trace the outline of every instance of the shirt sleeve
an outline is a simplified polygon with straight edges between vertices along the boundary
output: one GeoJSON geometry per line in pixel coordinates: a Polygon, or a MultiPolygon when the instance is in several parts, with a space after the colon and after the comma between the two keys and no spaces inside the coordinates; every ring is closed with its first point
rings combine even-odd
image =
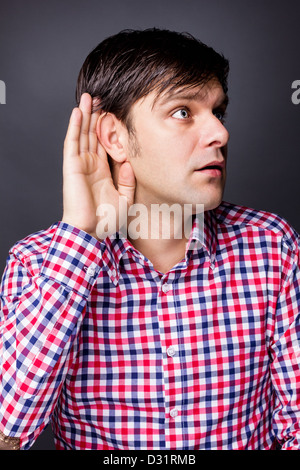
{"type": "Polygon", "coordinates": [[[66,224],[58,223],[52,230],[52,236],[47,244],[43,243],[43,249],[38,248],[32,249],[23,243],[18,245],[11,250],[3,276],[0,294],[1,309],[0,314],[0,430],[5,436],[20,439],[20,449],[28,449],[49,421],[70,365],[72,361],[72,346],[79,331],[85,312],[87,299],[95,283],[102,266],[101,243],[86,233],[66,224]]]}
{"type": "Polygon", "coordinates": [[[275,391],[275,406],[273,416],[273,428],[276,434],[278,442],[283,450],[300,450],[300,277],[299,254],[299,239],[298,239],[296,248],[291,249],[286,243],[283,244],[282,285],[277,301],[275,324],[273,340],[271,348],[271,354],[272,358],[271,367],[271,373],[272,381],[275,391]]]}

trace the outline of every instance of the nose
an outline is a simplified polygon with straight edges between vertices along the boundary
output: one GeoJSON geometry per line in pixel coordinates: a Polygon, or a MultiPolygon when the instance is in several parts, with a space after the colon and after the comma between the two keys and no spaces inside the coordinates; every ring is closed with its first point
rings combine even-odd
{"type": "Polygon", "coordinates": [[[229,132],[219,118],[213,114],[211,114],[205,119],[205,123],[202,129],[201,136],[202,134],[202,144],[206,147],[212,147],[221,148],[226,146],[228,142],[229,138],[229,132]]]}

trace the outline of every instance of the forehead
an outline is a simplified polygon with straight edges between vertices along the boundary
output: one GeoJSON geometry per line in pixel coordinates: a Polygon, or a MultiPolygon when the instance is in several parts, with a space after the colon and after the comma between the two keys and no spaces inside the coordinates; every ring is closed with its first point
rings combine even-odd
{"type": "Polygon", "coordinates": [[[174,88],[176,89],[168,88],[165,92],[161,94],[157,94],[153,101],[153,107],[157,106],[162,106],[169,103],[173,101],[181,100],[202,102],[206,102],[211,100],[216,101],[224,102],[228,102],[228,98],[226,94],[225,94],[221,85],[218,80],[212,80],[201,86],[195,86],[189,87],[189,86],[174,88]]]}
{"type": "Polygon", "coordinates": [[[161,93],[156,90],[154,90],[136,102],[137,107],[145,108],[146,107],[152,111],[159,109],[173,103],[181,101],[189,102],[190,101],[194,101],[206,103],[211,103],[215,107],[222,105],[228,106],[228,97],[218,80],[214,79],[203,85],[195,86],[186,86],[173,88],[169,87],[161,93]]]}

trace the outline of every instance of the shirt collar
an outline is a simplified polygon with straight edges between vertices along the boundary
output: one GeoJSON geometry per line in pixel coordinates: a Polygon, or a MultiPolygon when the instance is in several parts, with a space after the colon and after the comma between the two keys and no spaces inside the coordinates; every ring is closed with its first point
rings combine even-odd
{"type": "Polygon", "coordinates": [[[187,250],[192,251],[196,249],[197,250],[202,247],[206,251],[210,258],[212,263],[214,261],[216,252],[217,242],[217,220],[216,215],[214,210],[208,211],[198,214],[194,216],[192,229],[190,237],[187,246],[187,250]]]}
{"type": "MultiPolygon", "coordinates": [[[[204,249],[210,258],[211,263],[214,264],[217,242],[217,218],[214,210],[212,211],[208,211],[193,217],[191,233],[187,244],[186,253],[186,258],[191,253],[195,252],[195,250],[204,249]]],[[[121,232],[117,232],[104,240],[101,244],[103,249],[103,253],[102,258],[112,282],[117,285],[120,275],[120,260],[127,251],[131,251],[132,255],[138,261],[143,256],[133,246],[130,242],[121,232]]]]}

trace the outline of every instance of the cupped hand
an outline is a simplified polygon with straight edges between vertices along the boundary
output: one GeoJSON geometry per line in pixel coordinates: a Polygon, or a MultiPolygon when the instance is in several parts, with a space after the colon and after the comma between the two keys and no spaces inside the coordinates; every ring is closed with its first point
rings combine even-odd
{"type": "MultiPolygon", "coordinates": [[[[96,129],[98,120],[100,117],[100,111],[92,113],[92,97],[85,92],[81,98],[79,107],[73,109],[64,143],[63,178],[63,214],[62,221],[82,230],[99,239],[104,238],[107,233],[103,234],[99,230],[104,212],[100,209],[109,205],[114,209],[116,218],[116,229],[118,229],[119,211],[121,207],[127,206],[127,210],[133,204],[135,188],[135,178],[131,164],[127,161],[119,163],[117,188],[114,184],[106,151],[98,140],[96,129]]],[[[125,217],[124,213],[120,219],[125,217]]]]}

